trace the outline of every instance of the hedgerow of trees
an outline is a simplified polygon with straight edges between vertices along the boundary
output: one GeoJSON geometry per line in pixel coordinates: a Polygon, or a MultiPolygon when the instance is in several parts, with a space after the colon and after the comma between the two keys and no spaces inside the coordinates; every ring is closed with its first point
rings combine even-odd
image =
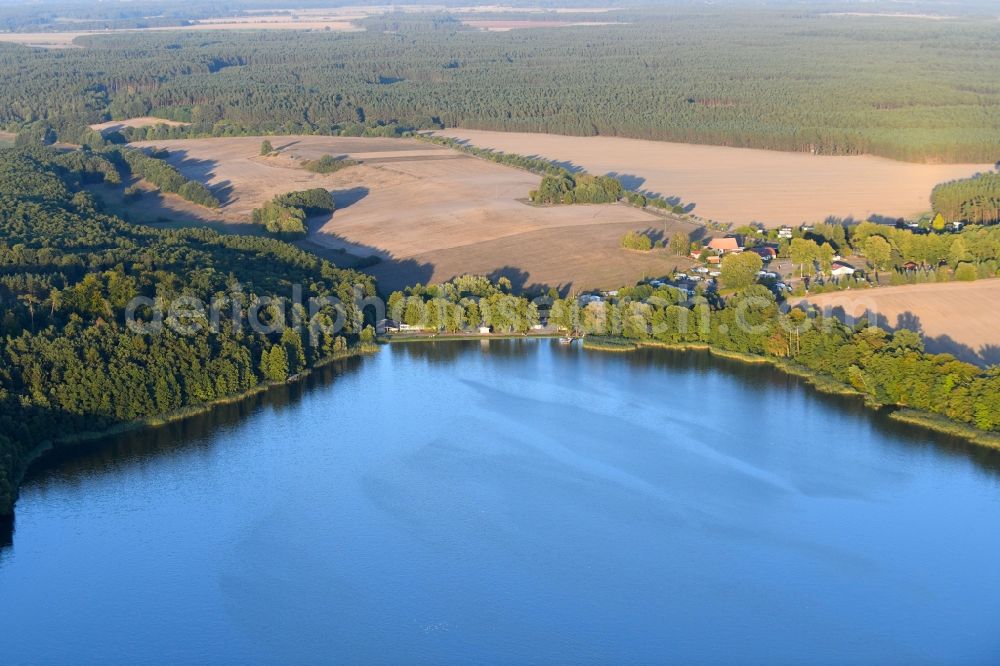
{"type": "Polygon", "coordinates": [[[187,178],[175,168],[162,159],[148,155],[138,149],[122,149],[113,153],[120,156],[133,175],[150,183],[164,192],[175,193],[183,198],[196,204],[211,208],[218,208],[222,204],[206,186],[199,182],[187,178]]]}
{"type": "Polygon", "coordinates": [[[320,174],[329,174],[360,163],[357,161],[326,154],[315,160],[310,160],[303,163],[303,168],[309,171],[320,174]]]}
{"type": "Polygon", "coordinates": [[[578,204],[611,203],[617,202],[624,195],[624,189],[618,179],[610,176],[595,176],[584,173],[573,174],[566,172],[558,175],[547,175],[543,177],[538,189],[530,192],[529,197],[532,202],[542,204],[578,204]]]}

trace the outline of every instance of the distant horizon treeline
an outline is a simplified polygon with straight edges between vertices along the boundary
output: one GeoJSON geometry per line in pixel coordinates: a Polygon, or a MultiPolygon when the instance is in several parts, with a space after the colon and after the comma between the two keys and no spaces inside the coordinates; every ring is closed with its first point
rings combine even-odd
{"type": "MultiPolygon", "coordinates": [[[[396,134],[411,129],[454,127],[590,136],[602,135],[837,155],[875,154],[910,161],[995,163],[1000,157],[1000,71],[992,65],[1000,51],[1000,36],[992,23],[968,19],[944,21],[848,21],[805,10],[693,6],[638,9],[626,25],[490,33],[460,28],[457,22],[391,17],[396,31],[378,30],[385,17],[372,18],[369,31],[352,33],[289,32],[136,32],[82,37],[80,49],[47,50],[0,43],[0,127],[72,142],[84,135],[88,124],[151,114],[193,124],[166,133],[209,135],[248,133],[396,134]]],[[[124,135],[147,136],[150,130],[123,130],[124,135]]]]}

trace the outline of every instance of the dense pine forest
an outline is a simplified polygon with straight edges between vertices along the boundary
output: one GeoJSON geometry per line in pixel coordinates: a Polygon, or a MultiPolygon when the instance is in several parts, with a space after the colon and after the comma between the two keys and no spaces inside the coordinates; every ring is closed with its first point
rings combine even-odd
{"type": "Polygon", "coordinates": [[[1000,221],[1000,173],[982,173],[968,179],[962,179],[940,184],[932,190],[931,201],[934,212],[941,215],[944,220],[975,224],[994,224],[1000,221]]]}
{"type": "MultiPolygon", "coordinates": [[[[0,150],[0,515],[10,510],[19,471],[40,443],[189,408],[246,392],[268,381],[280,381],[330,357],[342,355],[363,337],[354,294],[357,285],[364,297],[375,294],[369,277],[343,270],[278,240],[245,236],[227,236],[205,229],[161,230],[129,224],[101,212],[98,201],[81,189],[82,183],[104,177],[106,162],[79,152],[59,155],[50,149],[0,150]],[[168,325],[159,334],[138,332],[126,326],[126,311],[135,296],[170,303],[182,296],[223,303],[218,327],[182,311],[172,315],[185,325],[195,325],[194,330],[176,330],[168,325]],[[290,326],[302,309],[288,302],[294,294],[292,285],[301,285],[303,305],[311,298],[338,297],[344,304],[344,329],[335,335],[331,326],[338,313],[328,304],[297,328],[290,326]],[[234,311],[244,323],[259,314],[258,320],[270,324],[263,333],[234,321],[234,311]]],[[[138,310],[141,321],[153,322],[151,312],[138,310]]]]}
{"type": "Polygon", "coordinates": [[[135,32],[80,37],[80,49],[47,50],[0,44],[0,126],[44,140],[78,141],[89,123],[151,114],[194,124],[172,133],[225,134],[248,132],[392,133],[401,129],[447,126],[587,135],[599,134],[833,154],[871,153],[907,160],[995,162],[1000,154],[1000,35],[995,22],[966,17],[939,21],[835,17],[797,7],[741,9],[738,4],[719,8],[685,3],[675,7],[620,10],[600,17],[623,25],[484,32],[469,28],[451,14],[387,15],[362,20],[365,32],[135,32]]]}

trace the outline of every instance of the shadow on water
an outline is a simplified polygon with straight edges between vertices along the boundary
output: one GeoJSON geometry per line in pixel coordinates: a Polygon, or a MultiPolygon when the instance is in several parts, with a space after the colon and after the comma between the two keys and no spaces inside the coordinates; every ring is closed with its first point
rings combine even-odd
{"type": "MultiPolygon", "coordinates": [[[[328,386],[338,378],[358,371],[365,358],[350,358],[332,363],[316,370],[299,382],[274,387],[237,402],[217,405],[205,412],[159,426],[140,429],[49,451],[38,459],[29,469],[21,485],[42,485],[54,481],[69,481],[133,465],[142,466],[154,459],[181,451],[210,450],[214,442],[212,435],[221,429],[239,424],[263,409],[281,411],[297,404],[310,391],[328,386]]],[[[15,505],[14,516],[0,516],[0,556],[13,542],[17,512],[15,505]]]]}

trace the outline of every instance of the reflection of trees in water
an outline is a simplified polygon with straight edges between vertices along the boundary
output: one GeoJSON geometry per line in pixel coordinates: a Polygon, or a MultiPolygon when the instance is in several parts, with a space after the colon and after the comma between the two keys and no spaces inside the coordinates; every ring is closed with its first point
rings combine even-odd
{"type": "Polygon", "coordinates": [[[220,428],[241,423],[263,408],[280,411],[299,402],[308,391],[328,385],[338,377],[358,370],[364,359],[351,358],[319,368],[300,382],[274,387],[236,402],[219,404],[204,412],[159,426],[139,429],[86,443],[51,451],[32,467],[24,481],[44,484],[46,478],[71,479],[77,476],[132,464],[142,464],[149,459],[183,450],[210,449],[213,444],[212,434],[220,428]]]}
{"type": "MultiPolygon", "coordinates": [[[[217,405],[205,412],[156,427],[139,429],[86,443],[78,444],[48,452],[33,465],[23,481],[44,487],[47,483],[70,481],[113,469],[121,469],[133,465],[144,465],[158,457],[171,455],[181,451],[209,451],[217,442],[212,435],[220,428],[241,423],[263,408],[280,411],[296,404],[310,390],[327,386],[338,377],[358,371],[364,359],[350,358],[335,362],[315,370],[301,382],[278,386],[236,402],[217,405]]],[[[0,516],[0,554],[11,544],[16,521],[14,517],[0,516]]]]}
{"type": "Polygon", "coordinates": [[[516,358],[525,356],[534,349],[533,345],[550,343],[550,340],[527,339],[492,339],[485,338],[476,340],[441,340],[433,341],[423,340],[394,343],[391,348],[391,353],[400,354],[409,359],[416,359],[433,364],[451,363],[457,359],[472,354],[487,354],[494,358],[516,358]]]}
{"type": "MultiPolygon", "coordinates": [[[[750,394],[768,389],[809,392],[813,398],[829,405],[838,412],[869,420],[879,434],[884,436],[887,444],[910,450],[931,447],[938,451],[970,459],[984,469],[1000,474],[1000,451],[969,443],[963,439],[923,428],[919,426],[894,420],[889,417],[891,410],[873,410],[865,405],[862,397],[824,393],[817,390],[803,378],[788,374],[769,364],[752,364],[711,355],[708,351],[685,351],[649,348],[643,348],[637,351],[625,354],[603,355],[610,360],[621,359],[631,366],[645,368],[654,367],[676,372],[696,372],[700,375],[722,373],[741,384],[750,394]]],[[[735,415],[745,420],[747,428],[754,428],[753,413],[735,415]]],[[[836,446],[836,433],[830,433],[829,446],[836,446]]],[[[711,400],[712,396],[706,393],[705,400],[711,400]]]]}

